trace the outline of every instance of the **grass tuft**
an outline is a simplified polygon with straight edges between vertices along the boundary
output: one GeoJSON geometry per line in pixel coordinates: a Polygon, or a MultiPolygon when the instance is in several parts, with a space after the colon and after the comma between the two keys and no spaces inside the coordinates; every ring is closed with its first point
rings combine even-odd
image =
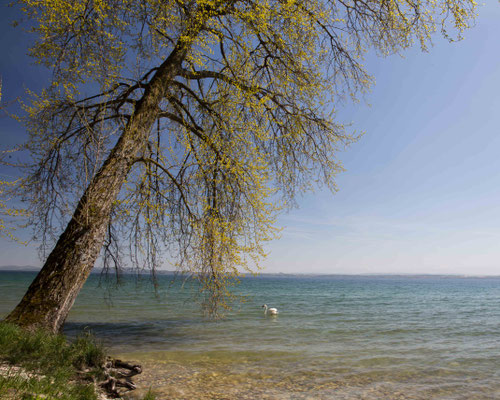
{"type": "MultiPolygon", "coordinates": [[[[12,400],[16,399],[29,400],[98,400],[93,381],[102,377],[106,354],[104,349],[90,333],[86,332],[79,336],[74,341],[70,342],[62,335],[54,335],[42,330],[28,332],[13,324],[0,322],[0,367],[4,368],[0,376],[0,399],[12,400]]],[[[155,396],[150,388],[143,400],[155,400],[155,396]]]]}
{"type": "Polygon", "coordinates": [[[156,400],[156,395],[154,393],[151,388],[150,388],[143,398],[143,400],[156,400]]]}
{"type": "Polygon", "coordinates": [[[62,335],[53,335],[41,330],[30,332],[25,331],[15,325],[1,322],[0,327],[0,360],[12,366],[22,367],[26,374],[12,367],[9,376],[0,376],[0,398],[13,399],[23,399],[52,398],[74,400],[96,400],[97,396],[93,384],[77,379],[79,371],[86,371],[88,377],[97,374],[106,358],[104,350],[91,335],[87,334],[81,336],[71,343],[62,335]]]}

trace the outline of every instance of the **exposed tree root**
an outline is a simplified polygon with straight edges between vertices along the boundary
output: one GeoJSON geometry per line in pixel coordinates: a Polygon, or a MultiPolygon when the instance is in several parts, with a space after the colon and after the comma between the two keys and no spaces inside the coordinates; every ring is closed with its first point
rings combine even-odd
{"type": "Polygon", "coordinates": [[[116,398],[120,398],[123,393],[136,389],[136,385],[132,382],[131,378],[136,375],[142,373],[142,368],[140,365],[127,363],[121,360],[108,358],[103,367],[103,371],[105,379],[104,381],[98,383],[101,388],[106,392],[109,397],[116,398]]]}

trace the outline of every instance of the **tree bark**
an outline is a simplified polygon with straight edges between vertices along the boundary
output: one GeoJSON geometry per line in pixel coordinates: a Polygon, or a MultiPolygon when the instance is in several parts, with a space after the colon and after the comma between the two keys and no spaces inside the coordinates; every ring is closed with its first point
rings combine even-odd
{"type": "Polygon", "coordinates": [[[142,98],[138,101],[133,115],[115,146],[111,151],[107,159],[86,190],[65,230],[60,237],[41,270],[16,308],[7,316],[6,321],[16,324],[29,329],[40,328],[55,332],[60,330],[78,294],[89,275],[99,255],[105,236],[113,203],[116,199],[136,157],[146,145],[153,124],[157,118],[159,103],[165,95],[171,82],[179,72],[182,63],[192,44],[192,39],[197,36],[204,21],[197,20],[195,26],[188,27],[169,56],[162,64],[146,87],[142,98]]]}

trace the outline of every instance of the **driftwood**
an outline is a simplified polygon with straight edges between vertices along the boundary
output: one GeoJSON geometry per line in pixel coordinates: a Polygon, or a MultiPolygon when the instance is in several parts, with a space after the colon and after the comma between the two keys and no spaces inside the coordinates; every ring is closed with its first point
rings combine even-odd
{"type": "Polygon", "coordinates": [[[136,385],[132,382],[131,378],[136,375],[142,373],[142,368],[140,365],[127,363],[121,360],[108,358],[103,367],[105,380],[99,383],[99,386],[111,397],[116,398],[120,398],[123,393],[129,391],[136,389],[136,385]]]}

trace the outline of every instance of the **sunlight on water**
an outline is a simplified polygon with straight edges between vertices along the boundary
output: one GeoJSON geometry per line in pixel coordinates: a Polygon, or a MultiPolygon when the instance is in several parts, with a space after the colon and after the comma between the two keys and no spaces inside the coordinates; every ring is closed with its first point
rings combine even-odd
{"type": "MultiPolygon", "coordinates": [[[[179,282],[170,283],[171,277],[161,276],[161,289],[155,296],[150,285],[128,278],[118,291],[100,287],[98,276],[92,276],[79,297],[65,326],[65,332],[72,337],[84,328],[93,331],[115,355],[142,363],[145,371],[136,380],[141,388],[136,397],[151,386],[159,395],[159,399],[470,399],[491,399],[500,397],[500,279],[445,278],[431,277],[325,277],[321,278],[271,277],[244,279],[238,291],[248,297],[226,319],[214,322],[204,319],[193,297],[197,289],[186,284],[182,290],[179,282]],[[265,317],[261,308],[263,302],[280,310],[279,317],[265,317]]],[[[19,300],[34,274],[4,273],[0,274],[0,317],[4,316],[19,300]]]]}

